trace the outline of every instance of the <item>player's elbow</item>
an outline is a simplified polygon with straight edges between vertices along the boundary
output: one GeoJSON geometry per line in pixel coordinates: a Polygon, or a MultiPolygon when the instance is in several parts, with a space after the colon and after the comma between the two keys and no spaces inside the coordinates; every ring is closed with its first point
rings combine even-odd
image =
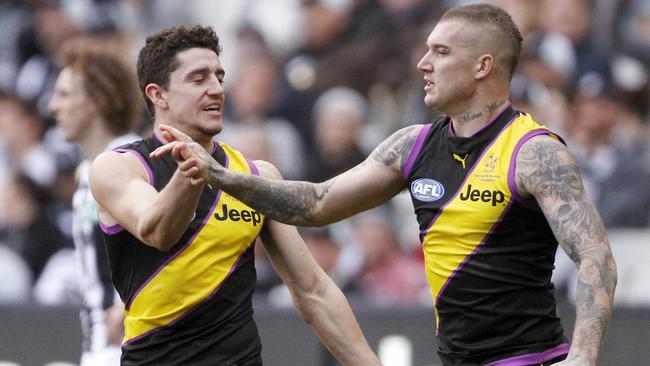
{"type": "Polygon", "coordinates": [[[327,300],[327,294],[330,289],[330,286],[335,286],[333,282],[327,276],[318,276],[307,283],[300,284],[294,283],[287,283],[291,292],[294,304],[304,320],[309,324],[314,321],[314,317],[318,314],[318,309],[323,307],[327,300]]]}
{"type": "Polygon", "coordinates": [[[579,274],[582,281],[592,285],[597,285],[605,289],[612,298],[617,284],[617,266],[611,251],[608,247],[601,250],[591,252],[581,258],[579,266],[579,274]]]}
{"type": "Polygon", "coordinates": [[[308,213],[303,216],[303,221],[297,225],[301,226],[312,227],[321,227],[329,225],[335,223],[341,219],[332,214],[331,210],[327,210],[322,204],[318,204],[308,213]]]}
{"type": "Polygon", "coordinates": [[[176,238],[171,238],[171,236],[163,233],[155,223],[149,220],[143,220],[138,226],[138,236],[144,243],[161,251],[168,251],[176,244],[177,240],[176,238]]]}
{"type": "Polygon", "coordinates": [[[166,252],[173,248],[176,243],[176,242],[169,241],[163,240],[152,240],[151,242],[151,246],[159,250],[160,251],[166,252]]]}

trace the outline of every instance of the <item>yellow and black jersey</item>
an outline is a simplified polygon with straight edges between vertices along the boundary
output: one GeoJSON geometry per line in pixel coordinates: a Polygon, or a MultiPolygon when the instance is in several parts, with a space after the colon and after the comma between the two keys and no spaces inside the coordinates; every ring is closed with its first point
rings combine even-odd
{"type": "MultiPolygon", "coordinates": [[[[205,186],[191,222],[179,241],[170,251],[163,252],[146,245],[120,226],[102,227],[105,238],[115,286],[126,307],[125,335],[122,347],[122,365],[260,365],[261,343],[253,316],[251,299],[256,283],[253,246],[264,222],[264,216],[222,191],[205,186]]],[[[151,185],[159,191],[169,182],[177,167],[176,162],[168,156],[156,159],[149,158],[149,153],[162,144],[155,136],[141,141],[120,147],[115,151],[136,154],[148,172],[151,185]]],[[[230,171],[248,174],[257,174],[255,166],[242,155],[225,144],[216,142],[213,157],[230,171]]]]}
{"type": "Polygon", "coordinates": [[[535,122],[530,115],[509,108],[470,138],[456,136],[449,118],[445,117],[423,127],[403,169],[419,224],[427,278],[433,294],[437,330],[438,352],[444,365],[470,365],[511,366],[539,364],[566,354],[568,347],[560,321],[555,312],[554,287],[550,281],[558,244],[541,210],[534,199],[525,199],[517,195],[515,184],[515,158],[523,143],[534,136],[545,134],[562,140],[546,128],[535,122]]]}

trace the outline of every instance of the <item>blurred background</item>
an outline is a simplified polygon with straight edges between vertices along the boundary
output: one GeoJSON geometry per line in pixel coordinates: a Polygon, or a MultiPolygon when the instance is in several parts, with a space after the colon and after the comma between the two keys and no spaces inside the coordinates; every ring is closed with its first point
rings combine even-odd
{"type": "MultiPolygon", "coordinates": [[[[59,361],[75,364],[80,354],[79,298],[71,232],[71,200],[75,187],[74,173],[81,156],[78,146],[63,141],[47,108],[58,68],[54,57],[64,41],[83,34],[133,62],[147,35],[168,25],[212,25],[222,40],[226,95],[224,130],[218,137],[250,157],[274,162],[286,178],[321,182],[361,162],[378,143],[402,126],[430,122],[436,115],[424,106],[423,82],[415,64],[426,53],[425,40],[440,15],[450,7],[478,1],[444,0],[0,0],[0,363],[30,365],[59,361]]],[[[511,13],[524,35],[524,49],[511,89],[512,104],[563,136],[580,163],[585,184],[605,222],[619,269],[616,309],[601,357],[601,365],[646,365],[650,355],[650,117],[650,0],[494,0],[511,13]]],[[[436,365],[432,298],[426,282],[416,222],[409,196],[401,194],[384,206],[325,228],[299,229],[316,259],[346,293],[371,344],[387,365],[436,365]]],[[[335,365],[293,309],[289,295],[258,245],[255,307],[267,365],[335,365]]],[[[572,304],[575,265],[560,250],[554,275],[560,312],[569,336],[574,315],[572,304]]],[[[147,136],[152,126],[143,104],[139,133],[147,136]]]]}

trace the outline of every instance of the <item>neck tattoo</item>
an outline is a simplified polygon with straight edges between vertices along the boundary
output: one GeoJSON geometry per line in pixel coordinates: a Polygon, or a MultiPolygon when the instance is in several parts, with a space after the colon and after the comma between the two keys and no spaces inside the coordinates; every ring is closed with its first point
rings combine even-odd
{"type": "Polygon", "coordinates": [[[505,99],[500,101],[495,101],[483,106],[482,110],[465,114],[458,117],[457,121],[459,125],[464,125],[468,123],[483,117],[484,116],[494,112],[500,107],[506,103],[505,99]]]}

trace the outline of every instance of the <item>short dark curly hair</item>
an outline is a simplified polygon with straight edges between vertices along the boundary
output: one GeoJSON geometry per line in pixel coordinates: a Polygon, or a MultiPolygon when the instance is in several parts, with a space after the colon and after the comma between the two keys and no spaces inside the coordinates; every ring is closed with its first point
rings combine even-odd
{"type": "Polygon", "coordinates": [[[204,48],[212,50],[219,56],[221,51],[218,37],[212,27],[196,26],[190,27],[176,26],[163,29],[147,38],[144,46],[139,53],[137,63],[137,72],[140,90],[143,94],[149,113],[153,118],[154,114],[153,103],[146,97],[145,88],[149,83],[154,83],[166,88],[168,87],[170,75],[179,65],[176,55],[184,50],[192,48],[204,48]]]}
{"type": "Polygon", "coordinates": [[[85,91],[97,108],[99,113],[107,123],[107,128],[116,135],[121,135],[133,130],[137,125],[141,110],[141,102],[138,96],[138,90],[135,75],[131,65],[123,58],[98,45],[95,39],[83,37],[78,37],[70,40],[65,43],[58,54],[58,61],[61,68],[70,68],[81,75],[85,91]]]}

